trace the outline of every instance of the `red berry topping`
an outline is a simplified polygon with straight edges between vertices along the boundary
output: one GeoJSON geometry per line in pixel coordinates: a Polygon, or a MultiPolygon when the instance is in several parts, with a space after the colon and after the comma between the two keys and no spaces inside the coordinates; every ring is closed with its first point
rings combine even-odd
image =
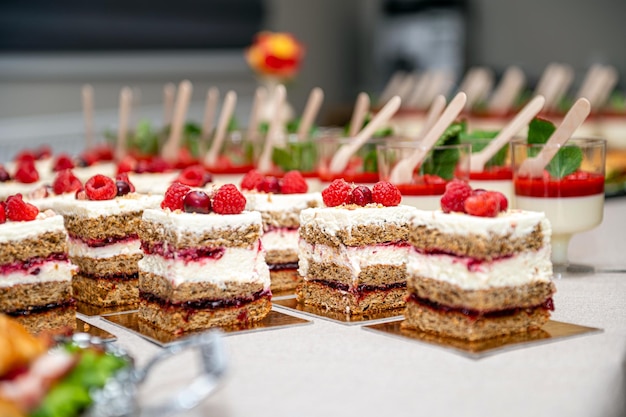
{"type": "Polygon", "coordinates": [[[336,179],[325,189],[322,192],[322,197],[325,205],[329,207],[333,207],[349,203],[352,190],[352,186],[342,179],[336,179]]]}
{"type": "Polygon", "coordinates": [[[75,195],[75,199],[80,200],[88,200],[88,198],[84,188],[80,188],[80,189],[76,191],[75,195]]]}
{"type": "Polygon", "coordinates": [[[1,164],[0,166],[0,182],[5,182],[10,180],[11,178],[10,174],[6,170],[1,164]]]}
{"type": "Polygon", "coordinates": [[[37,160],[48,158],[52,155],[52,151],[49,145],[41,145],[40,147],[35,150],[35,156],[37,160]]]}
{"type": "Polygon", "coordinates": [[[263,181],[264,177],[259,171],[253,169],[246,173],[242,180],[241,185],[242,190],[252,190],[256,189],[259,184],[263,181]]]}
{"type": "Polygon", "coordinates": [[[299,171],[290,171],[285,174],[282,180],[281,191],[284,194],[289,194],[306,193],[308,190],[308,186],[305,179],[299,171]]]}
{"type": "Polygon", "coordinates": [[[499,208],[501,212],[506,211],[508,208],[508,201],[506,197],[503,193],[496,191],[491,191],[499,200],[499,208]]]}
{"type": "Polygon", "coordinates": [[[4,205],[0,205],[0,224],[2,224],[6,222],[6,214],[4,205]]]}
{"type": "Polygon", "coordinates": [[[466,199],[464,206],[465,212],[471,215],[483,217],[496,217],[500,211],[499,198],[492,192],[485,192],[480,194],[473,194],[466,199]]]}
{"type": "Polygon", "coordinates": [[[115,183],[112,179],[108,177],[103,175],[97,174],[89,179],[85,184],[85,190],[87,197],[91,200],[110,200],[115,198],[117,194],[117,188],[115,183]]]}
{"type": "Polygon", "coordinates": [[[271,176],[267,176],[262,180],[260,184],[258,184],[256,188],[258,192],[272,193],[276,194],[280,193],[281,187],[279,179],[275,177],[271,176]]]}
{"type": "Polygon", "coordinates": [[[172,169],[171,168],[170,164],[163,159],[159,157],[154,157],[148,164],[146,170],[151,173],[162,173],[170,169],[172,169]]]}
{"type": "Polygon", "coordinates": [[[133,171],[137,164],[137,162],[134,158],[130,156],[126,156],[118,163],[117,168],[117,174],[120,174],[129,172],[133,171]]]}
{"type": "Polygon", "coordinates": [[[131,192],[131,189],[129,184],[125,181],[116,180],[115,183],[116,188],[117,192],[116,196],[122,196],[127,194],[131,192]]]}
{"type": "Polygon", "coordinates": [[[197,213],[208,214],[211,209],[211,202],[209,196],[205,192],[201,191],[190,191],[184,196],[183,201],[184,211],[190,213],[197,213]]]}
{"type": "Polygon", "coordinates": [[[242,193],[232,184],[226,184],[218,189],[213,198],[213,210],[219,214],[240,214],[245,208],[246,200],[242,193]]]}
{"type": "Polygon", "coordinates": [[[71,169],[75,167],[73,162],[70,156],[66,154],[60,154],[56,159],[53,166],[53,171],[57,172],[60,171],[67,169],[71,169]]]}
{"type": "Polygon", "coordinates": [[[379,204],[386,206],[396,206],[400,204],[402,197],[401,193],[396,186],[388,182],[384,181],[380,181],[373,186],[372,191],[372,195],[373,201],[379,204]]]}
{"type": "Polygon", "coordinates": [[[445,192],[441,198],[440,202],[441,208],[444,213],[455,212],[465,212],[464,205],[466,200],[472,193],[472,189],[470,185],[462,180],[454,179],[447,184],[445,192]]]}
{"type": "Polygon", "coordinates": [[[167,190],[164,196],[164,199],[161,204],[161,208],[165,209],[167,208],[173,211],[178,210],[183,210],[184,206],[183,201],[184,197],[191,189],[189,186],[175,182],[167,189],[167,190]]]}
{"type": "Polygon", "coordinates": [[[79,157],[80,165],[83,166],[90,166],[97,162],[98,162],[99,158],[98,154],[92,150],[93,151],[86,151],[82,153],[79,157]]]}
{"type": "Polygon", "coordinates": [[[96,154],[99,161],[112,161],[114,156],[113,148],[110,145],[106,144],[101,144],[103,145],[96,146],[92,151],[96,154]]]}
{"type": "Polygon", "coordinates": [[[39,212],[38,208],[31,204],[24,202],[21,194],[16,194],[16,195],[8,197],[6,201],[6,215],[10,220],[15,221],[29,221],[34,220],[37,216],[39,212]]]}
{"type": "Polygon", "coordinates": [[[33,161],[37,159],[36,156],[35,152],[31,150],[24,150],[17,154],[14,159],[15,162],[25,161],[26,160],[33,161]]]}
{"type": "Polygon", "coordinates": [[[82,188],[82,184],[78,178],[74,175],[70,169],[66,169],[59,172],[56,176],[53,183],[53,190],[55,194],[62,194],[76,191],[82,188]]]}
{"type": "Polygon", "coordinates": [[[130,192],[135,192],[135,188],[131,181],[129,180],[128,173],[118,173],[116,176],[116,182],[119,181],[123,181],[127,183],[130,188],[130,192]]]}
{"type": "Polygon", "coordinates": [[[373,201],[372,196],[372,191],[366,186],[362,185],[354,188],[351,193],[351,198],[350,202],[357,205],[361,206],[365,206],[373,201]]]}
{"type": "Polygon", "coordinates": [[[212,175],[201,165],[195,165],[187,167],[183,170],[175,181],[179,182],[186,185],[193,187],[201,187],[212,181],[212,175]]]}
{"type": "Polygon", "coordinates": [[[33,160],[26,159],[24,160],[18,161],[18,165],[17,170],[14,177],[18,181],[24,183],[33,183],[39,180],[39,175],[37,171],[33,160]]]}

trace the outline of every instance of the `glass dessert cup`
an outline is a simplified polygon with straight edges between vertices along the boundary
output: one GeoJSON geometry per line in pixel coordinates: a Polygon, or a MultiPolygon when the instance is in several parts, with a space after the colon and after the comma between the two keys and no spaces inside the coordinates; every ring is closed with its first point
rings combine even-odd
{"type": "Polygon", "coordinates": [[[561,157],[557,154],[539,177],[523,176],[518,172],[523,161],[538,154],[544,146],[543,144],[528,144],[522,140],[512,141],[512,158],[516,199],[516,208],[524,210],[544,212],[551,224],[552,232],[551,244],[553,265],[556,274],[583,272],[592,272],[594,267],[571,264],[568,258],[568,248],[571,237],[575,234],[595,228],[603,221],[606,140],[593,138],[571,138],[561,149],[569,153],[561,157]],[[578,155],[581,159],[580,165],[576,164],[574,155],[578,155]]]}
{"type": "Polygon", "coordinates": [[[214,182],[220,184],[232,183],[238,186],[246,173],[254,168],[255,157],[260,153],[261,138],[248,138],[245,131],[232,131],[226,135],[216,161],[212,164],[204,163],[206,169],[212,173],[214,182]]]}
{"type": "MultiPolygon", "coordinates": [[[[409,183],[394,184],[400,191],[402,195],[401,204],[408,205],[424,210],[439,210],[441,196],[445,193],[446,184],[453,179],[459,179],[465,181],[469,181],[469,157],[471,148],[470,144],[463,143],[453,145],[435,146],[428,153],[422,162],[416,168],[409,183]]],[[[398,162],[408,157],[420,146],[418,142],[403,142],[377,146],[378,166],[381,181],[389,181],[393,169],[398,162]]]]}
{"type": "MultiPolygon", "coordinates": [[[[505,195],[509,202],[509,207],[514,209],[515,195],[513,181],[513,171],[510,162],[510,146],[506,145],[497,152],[485,165],[482,171],[474,171],[470,165],[469,180],[470,186],[475,189],[483,189],[491,191],[498,191],[505,195]]],[[[462,140],[463,143],[471,143],[472,154],[480,151],[489,144],[490,139],[481,139],[473,138],[467,141],[462,140]]]]}

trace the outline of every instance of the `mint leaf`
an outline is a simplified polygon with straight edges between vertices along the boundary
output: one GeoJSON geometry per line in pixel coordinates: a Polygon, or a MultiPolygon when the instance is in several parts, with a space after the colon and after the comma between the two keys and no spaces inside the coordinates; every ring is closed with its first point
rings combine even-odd
{"type": "MultiPolygon", "coordinates": [[[[460,137],[461,143],[467,143],[471,144],[471,152],[476,153],[481,151],[489,144],[489,140],[495,138],[499,132],[497,131],[475,131],[471,132],[461,132],[460,137]]],[[[508,146],[504,146],[487,162],[486,167],[497,166],[501,166],[505,165],[506,161],[508,146]]]]}
{"type": "MultiPolygon", "coordinates": [[[[551,176],[557,178],[561,178],[574,172],[580,167],[583,159],[583,154],[581,149],[575,146],[563,146],[557,153],[546,167],[551,176]]],[[[545,144],[556,129],[553,123],[544,119],[536,118],[529,124],[528,141],[529,144],[545,144]]],[[[539,153],[539,150],[530,148],[529,151],[529,156],[534,156],[539,153]]]]}
{"type": "MultiPolygon", "coordinates": [[[[459,149],[432,150],[431,158],[428,158],[421,168],[421,174],[425,174],[436,175],[444,179],[450,179],[454,178],[454,173],[460,157],[459,149]]],[[[436,146],[451,145],[460,144],[460,134],[466,130],[466,122],[458,122],[450,125],[438,140],[436,146]]]]}
{"type": "Polygon", "coordinates": [[[541,144],[546,143],[549,138],[553,133],[556,129],[553,123],[547,120],[539,118],[535,118],[529,123],[528,137],[527,142],[530,144],[541,144]]]}
{"type": "Polygon", "coordinates": [[[315,166],[317,159],[317,148],[313,142],[307,141],[309,142],[296,142],[288,143],[286,148],[274,148],[272,151],[272,159],[273,163],[280,167],[285,172],[292,170],[299,170],[302,172],[311,172],[315,170],[315,166]]]}

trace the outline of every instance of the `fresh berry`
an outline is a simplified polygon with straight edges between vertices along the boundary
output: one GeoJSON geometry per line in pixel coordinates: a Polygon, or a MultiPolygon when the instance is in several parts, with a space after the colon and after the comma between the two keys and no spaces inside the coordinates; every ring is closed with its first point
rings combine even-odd
{"type": "Polygon", "coordinates": [[[485,217],[496,217],[500,210],[499,199],[492,191],[479,194],[475,194],[468,197],[465,202],[464,207],[466,213],[474,216],[485,217]]]}
{"type": "Polygon", "coordinates": [[[110,145],[106,144],[101,144],[103,145],[96,146],[93,150],[93,151],[97,156],[99,161],[112,161],[114,157],[114,154],[113,149],[110,145]]]}
{"type": "Polygon", "coordinates": [[[57,172],[60,171],[67,169],[71,169],[75,167],[73,162],[70,156],[66,154],[60,154],[56,159],[53,166],[53,171],[57,172]]]}
{"type": "Polygon", "coordinates": [[[168,208],[173,211],[178,210],[183,210],[184,206],[183,201],[184,197],[191,189],[189,186],[175,182],[167,189],[167,190],[164,196],[164,199],[161,204],[161,208],[165,209],[168,208]]]}
{"type": "Polygon", "coordinates": [[[88,200],[88,198],[84,188],[81,188],[77,190],[75,194],[75,199],[80,200],[88,200]]]}
{"type": "Polygon", "coordinates": [[[144,160],[140,160],[135,164],[134,171],[134,172],[139,174],[148,172],[148,161],[144,160]]]}
{"type": "Polygon", "coordinates": [[[472,193],[472,189],[470,185],[464,181],[455,179],[447,183],[445,191],[440,201],[441,208],[444,213],[455,212],[465,212],[464,205],[466,200],[472,193]]]}
{"type": "Polygon", "coordinates": [[[53,183],[53,189],[54,193],[58,195],[62,194],[76,191],[82,188],[82,184],[78,178],[74,175],[70,169],[66,169],[61,171],[57,173],[53,183]]]}
{"type": "Polygon", "coordinates": [[[201,191],[190,191],[184,196],[183,201],[184,211],[190,213],[197,213],[208,214],[211,209],[211,202],[209,196],[205,192],[201,191]]]}
{"type": "Polygon", "coordinates": [[[36,168],[33,160],[24,159],[18,162],[17,169],[14,178],[18,181],[22,183],[33,183],[39,180],[39,175],[36,168]]]}
{"type": "Polygon", "coordinates": [[[372,189],[372,197],[374,202],[386,206],[396,206],[401,203],[402,196],[400,192],[396,186],[388,182],[384,181],[380,181],[374,185],[372,189]]]}
{"type": "Polygon", "coordinates": [[[282,180],[281,189],[282,194],[289,194],[306,193],[308,190],[308,186],[305,179],[299,171],[293,170],[295,171],[290,171],[285,174],[282,180]]]}
{"type": "Polygon", "coordinates": [[[329,207],[333,207],[349,203],[352,189],[351,185],[342,179],[336,179],[325,189],[322,192],[322,197],[325,205],[329,207]]]}
{"type": "Polygon", "coordinates": [[[487,192],[487,190],[480,188],[478,189],[473,189],[472,191],[472,195],[478,195],[483,194],[487,192]]]}
{"type": "Polygon", "coordinates": [[[218,189],[213,198],[213,210],[219,214],[240,214],[245,208],[246,204],[246,200],[242,193],[232,184],[226,184],[218,189]]]}
{"type": "Polygon", "coordinates": [[[15,162],[26,161],[26,160],[35,162],[36,158],[36,154],[31,150],[24,150],[17,154],[14,159],[15,162]]]}
{"type": "Polygon", "coordinates": [[[24,202],[21,194],[16,194],[16,195],[8,197],[6,201],[6,215],[10,220],[15,221],[29,221],[34,220],[37,216],[39,212],[38,208],[31,204],[24,202]]]}
{"type": "Polygon", "coordinates": [[[0,205],[0,224],[2,224],[6,222],[6,213],[4,205],[0,205]]]}
{"type": "Polygon", "coordinates": [[[116,196],[122,196],[127,194],[131,192],[131,189],[129,184],[125,181],[116,180],[115,183],[116,188],[117,192],[116,196]]]}
{"type": "Polygon", "coordinates": [[[241,190],[252,190],[256,189],[259,184],[263,181],[264,177],[259,171],[253,169],[246,173],[242,180],[241,185],[241,190]]]}
{"type": "Polygon", "coordinates": [[[280,193],[281,185],[279,179],[275,177],[271,176],[266,176],[262,181],[256,188],[258,192],[272,193],[276,194],[280,193]]]}
{"type": "Polygon", "coordinates": [[[372,202],[372,191],[366,186],[362,185],[354,188],[351,193],[351,198],[350,202],[360,206],[364,206],[372,202]]]}
{"type": "Polygon", "coordinates": [[[98,162],[99,158],[98,154],[92,150],[88,150],[80,154],[79,159],[79,165],[82,166],[90,166],[98,162]]]}
{"type": "Polygon", "coordinates": [[[52,151],[49,145],[41,145],[40,147],[35,150],[35,156],[37,160],[41,160],[42,159],[51,157],[52,153],[52,151]]]}
{"type": "Polygon", "coordinates": [[[172,169],[171,168],[170,164],[163,159],[159,157],[155,157],[148,163],[147,170],[148,172],[153,173],[162,173],[170,169],[172,169]]]}
{"type": "Polygon", "coordinates": [[[117,188],[115,182],[110,178],[101,174],[97,174],[89,179],[85,184],[85,190],[87,197],[91,200],[110,200],[115,198],[117,194],[117,188]]]}
{"type": "Polygon", "coordinates": [[[129,172],[133,171],[137,164],[137,162],[134,158],[130,156],[126,156],[118,163],[117,168],[117,174],[120,174],[129,172]]]}
{"type": "Polygon", "coordinates": [[[201,165],[193,165],[184,169],[180,174],[175,181],[179,182],[186,185],[193,187],[201,187],[212,181],[212,175],[206,171],[206,169],[201,165]]]}
{"type": "Polygon", "coordinates": [[[126,182],[129,186],[130,188],[130,192],[136,192],[135,187],[132,183],[129,178],[128,173],[118,173],[116,176],[116,182],[118,181],[122,181],[126,182]]]}
{"type": "Polygon", "coordinates": [[[5,182],[10,180],[11,178],[10,174],[6,170],[1,164],[0,166],[0,182],[5,182]]]}
{"type": "Polygon", "coordinates": [[[508,201],[506,197],[503,193],[496,191],[490,191],[490,193],[494,194],[499,200],[499,210],[502,212],[507,210],[508,208],[508,201]]]}

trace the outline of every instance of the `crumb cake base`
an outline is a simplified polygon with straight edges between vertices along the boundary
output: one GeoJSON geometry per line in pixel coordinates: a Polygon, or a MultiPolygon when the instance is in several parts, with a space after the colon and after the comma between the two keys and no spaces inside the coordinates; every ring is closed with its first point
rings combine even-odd
{"type": "Polygon", "coordinates": [[[124,305],[137,304],[139,300],[138,279],[136,275],[132,275],[129,277],[92,277],[79,273],[73,277],[72,282],[73,295],[76,300],[92,305],[103,307],[108,307],[120,305],[124,305]]]}
{"type": "Polygon", "coordinates": [[[363,314],[369,312],[401,308],[405,306],[406,288],[403,286],[396,288],[365,290],[367,291],[354,292],[336,289],[322,283],[314,281],[305,281],[296,289],[296,297],[299,303],[319,307],[324,309],[338,311],[353,315],[363,314]]]}
{"type": "Polygon", "coordinates": [[[181,306],[169,305],[164,307],[159,303],[142,298],[139,305],[139,319],[155,327],[171,333],[181,333],[217,327],[235,327],[260,321],[270,312],[272,306],[270,294],[251,302],[238,306],[210,309],[211,308],[197,309],[181,306]]]}
{"type": "Polygon", "coordinates": [[[108,258],[95,258],[75,256],[71,257],[72,263],[78,266],[80,272],[87,275],[98,276],[125,275],[136,274],[138,271],[138,261],[144,256],[140,252],[139,254],[129,255],[118,255],[108,258]]]}
{"type": "Polygon", "coordinates": [[[539,329],[549,320],[550,312],[542,307],[520,309],[511,314],[498,317],[487,317],[474,318],[457,311],[440,312],[412,301],[407,301],[404,315],[405,319],[402,323],[402,329],[419,330],[464,340],[473,341],[487,339],[500,336],[531,331],[539,329]]]}
{"type": "Polygon", "coordinates": [[[298,273],[297,269],[285,269],[281,270],[270,270],[271,291],[275,293],[295,290],[298,285],[302,283],[302,277],[298,273]]]}
{"type": "Polygon", "coordinates": [[[74,303],[70,305],[66,305],[27,314],[13,315],[9,315],[13,318],[27,329],[30,333],[35,334],[45,331],[50,331],[72,329],[76,329],[76,308],[74,303]]]}
{"type": "Polygon", "coordinates": [[[71,281],[59,281],[24,284],[16,285],[8,287],[0,287],[0,311],[11,312],[22,310],[28,310],[34,306],[44,306],[52,304],[61,304],[66,303],[72,300],[72,288],[71,281]]]}

